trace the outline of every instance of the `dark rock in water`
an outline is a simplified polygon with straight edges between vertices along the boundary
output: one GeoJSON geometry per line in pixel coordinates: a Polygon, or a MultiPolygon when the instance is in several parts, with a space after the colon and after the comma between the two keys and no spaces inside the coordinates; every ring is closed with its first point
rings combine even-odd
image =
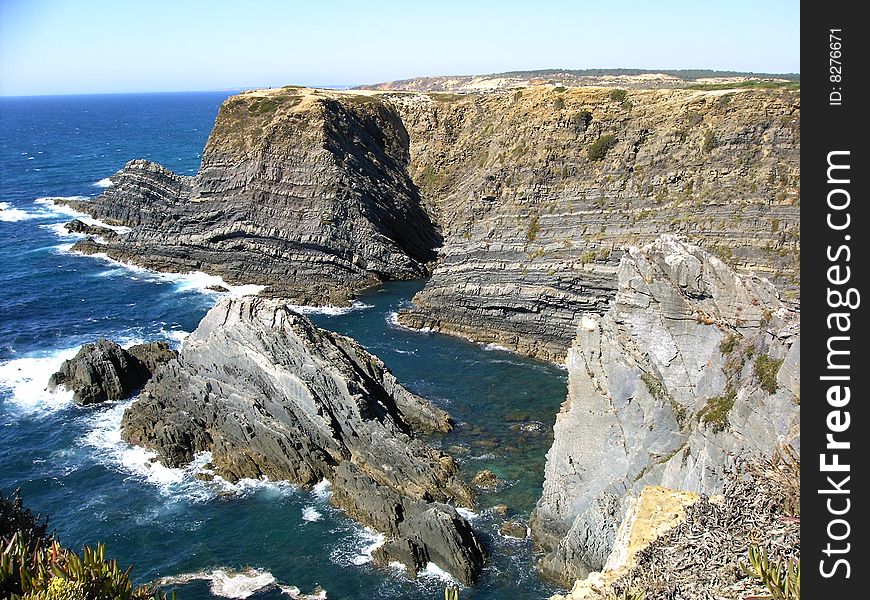
{"type": "Polygon", "coordinates": [[[383,363],[349,338],[320,329],[279,301],[260,298],[225,299],[213,308],[187,340],[179,356],[159,371],[124,415],[122,429],[125,440],[156,450],[162,463],[177,467],[189,462],[198,451],[211,451],[215,473],[229,480],[264,477],[311,485],[325,478],[333,482],[333,502],[363,523],[385,533],[388,538],[380,558],[403,561],[415,572],[431,560],[464,582],[474,581],[487,555],[467,523],[449,504],[472,506],[474,492],[459,478],[454,460],[413,436],[418,431],[448,431],[452,425],[448,414],[402,387],[383,363]]]}
{"type": "Polygon", "coordinates": [[[78,219],[76,219],[65,224],[64,228],[71,233],[80,233],[93,236],[99,236],[108,239],[116,237],[117,233],[111,229],[105,227],[87,224],[78,219]]]}
{"type": "Polygon", "coordinates": [[[52,391],[61,386],[73,391],[75,401],[84,405],[125,398],[145,383],[159,366],[175,356],[175,352],[171,350],[165,342],[155,342],[133,346],[127,351],[111,340],[101,339],[94,343],[84,345],[74,358],[64,362],[59,370],[50,377],[48,387],[52,391]]]}
{"type": "Polygon", "coordinates": [[[500,532],[503,536],[518,539],[525,539],[528,535],[528,530],[526,524],[517,520],[509,520],[502,523],[499,529],[500,532]]]}
{"type": "Polygon", "coordinates": [[[206,288],[207,290],[217,292],[223,293],[229,291],[229,288],[226,287],[221,285],[211,285],[206,288]]]}

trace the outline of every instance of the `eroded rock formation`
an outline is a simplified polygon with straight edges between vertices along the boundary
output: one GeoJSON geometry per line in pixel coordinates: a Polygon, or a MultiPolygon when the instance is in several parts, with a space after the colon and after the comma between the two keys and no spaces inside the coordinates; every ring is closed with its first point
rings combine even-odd
{"type": "Polygon", "coordinates": [[[215,306],[186,340],[179,357],[157,373],[123,417],[123,435],[129,442],[156,450],[161,461],[170,466],[186,465],[198,451],[211,451],[216,473],[230,480],[265,477],[311,485],[325,479],[333,481],[333,501],[358,520],[388,535],[377,556],[384,561],[399,560],[415,572],[433,561],[465,583],[474,582],[487,555],[467,522],[453,507],[473,505],[473,491],[459,478],[454,460],[421,441],[414,432],[447,431],[451,426],[448,414],[402,387],[382,362],[349,338],[322,330],[277,299],[225,299],[215,306]]]}
{"type": "Polygon", "coordinates": [[[555,440],[547,456],[544,489],[532,519],[533,534],[547,553],[541,565],[545,573],[567,585],[604,566],[626,509],[627,496],[637,495],[644,486],[654,485],[709,494],[721,492],[728,457],[769,458],[782,443],[799,447],[799,314],[780,301],[773,286],[765,280],[738,275],[715,256],[667,235],[642,248],[630,248],[619,263],[617,296],[605,316],[584,315],[568,357],[569,392],[554,425],[555,440]]]}
{"type": "Polygon", "coordinates": [[[126,398],[143,385],[161,365],[174,358],[176,353],[164,342],[152,342],[133,346],[128,349],[123,348],[111,340],[101,339],[93,343],[83,345],[74,358],[65,361],[57,372],[51,375],[48,384],[50,391],[62,386],[74,392],[74,400],[81,405],[85,405],[126,398]]]}

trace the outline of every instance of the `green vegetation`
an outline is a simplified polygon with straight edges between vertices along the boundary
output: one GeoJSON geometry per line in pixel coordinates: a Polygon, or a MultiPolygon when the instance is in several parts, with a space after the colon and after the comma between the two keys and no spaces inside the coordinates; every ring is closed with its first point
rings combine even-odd
{"type": "Polygon", "coordinates": [[[730,354],[737,346],[739,342],[740,338],[739,334],[731,333],[721,342],[719,347],[720,351],[723,355],[730,354]]]}
{"type": "Polygon", "coordinates": [[[538,215],[534,215],[530,219],[526,237],[529,242],[531,242],[535,240],[539,231],[539,219],[538,215]]]}
{"type": "Polygon", "coordinates": [[[445,588],[444,593],[445,591],[445,600],[460,600],[459,589],[457,586],[450,586],[445,588]]]}
{"type": "Polygon", "coordinates": [[[609,94],[609,98],[614,101],[622,103],[626,100],[627,96],[627,91],[623,89],[613,89],[609,94]]]}
{"type": "Polygon", "coordinates": [[[686,415],[686,408],[671,397],[662,381],[650,373],[642,372],[640,378],[647,388],[651,396],[656,399],[663,402],[667,401],[670,405],[677,421],[678,425],[682,427],[685,421],[686,415]]]}
{"type": "Polygon", "coordinates": [[[587,110],[582,110],[575,113],[571,116],[571,121],[574,126],[578,128],[586,129],[592,121],[593,117],[592,113],[587,110]]]}
{"type": "Polygon", "coordinates": [[[800,560],[788,560],[780,559],[775,561],[770,558],[765,550],[754,544],[749,547],[747,556],[749,565],[742,565],[747,574],[760,580],[767,589],[772,600],[800,600],[800,560]]]}
{"type": "Polygon", "coordinates": [[[773,394],[777,391],[778,387],[776,379],[778,373],[783,362],[783,359],[773,359],[766,355],[761,355],[756,358],[754,365],[754,373],[758,378],[761,384],[761,388],[769,394],[773,394]]]}
{"type": "Polygon", "coordinates": [[[704,133],[703,144],[702,148],[705,153],[711,152],[717,145],[717,140],[715,134],[712,129],[706,129],[704,133]]]}
{"type": "Polygon", "coordinates": [[[553,89],[557,92],[560,93],[565,92],[567,88],[564,86],[557,86],[553,89]]]}
{"type": "Polygon", "coordinates": [[[688,86],[688,89],[697,90],[717,90],[740,89],[769,89],[800,90],[800,81],[788,81],[750,80],[741,82],[729,83],[715,83],[693,84],[688,86]]]}
{"type": "Polygon", "coordinates": [[[565,108],[565,102],[563,97],[559,96],[560,97],[557,97],[553,104],[554,108],[557,110],[561,110],[565,108]]]}
{"type": "Polygon", "coordinates": [[[729,424],[728,416],[734,405],[736,398],[736,392],[729,389],[725,395],[709,398],[703,408],[698,413],[699,421],[710,427],[716,433],[724,431],[729,424]]]}
{"type": "Polygon", "coordinates": [[[23,507],[18,492],[6,499],[0,491],[0,597],[15,600],[166,600],[166,595],[147,586],[134,587],[130,579],[132,567],[122,572],[115,560],[105,559],[105,545],[99,544],[95,549],[85,546],[81,555],[60,546],[52,534],[47,536],[47,523],[23,507]]]}
{"type": "Polygon", "coordinates": [[[611,134],[603,135],[590,145],[587,152],[590,160],[595,161],[603,159],[609,150],[617,144],[617,138],[611,134]]]}

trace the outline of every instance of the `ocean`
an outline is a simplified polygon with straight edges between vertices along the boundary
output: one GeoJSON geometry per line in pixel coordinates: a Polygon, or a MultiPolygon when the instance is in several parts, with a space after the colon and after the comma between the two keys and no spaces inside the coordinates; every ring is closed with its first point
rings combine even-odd
{"type": "MultiPolygon", "coordinates": [[[[181,174],[194,174],[221,101],[231,93],[202,93],[0,98],[0,490],[7,494],[19,486],[26,505],[48,517],[62,544],[76,549],[104,541],[109,555],[132,566],[137,584],[161,579],[182,599],[327,597],[331,600],[381,598],[440,599],[449,577],[434,567],[414,581],[396,569],[373,566],[370,555],[380,538],[330,506],[327,482],[310,491],[280,482],[242,481],[235,485],[195,480],[188,470],[164,468],[149,461],[151,455],[120,440],[120,419],[130,401],[85,408],[74,405],[69,394],[44,391],[49,376],[83,344],[105,336],[125,345],[164,338],[177,348],[221,295],[206,289],[215,280],[204,274],[160,274],[69,251],[76,238],[61,227],[77,214],[57,207],[52,198],[96,196],[109,182],[107,178],[134,157],[152,159],[181,174]]],[[[552,440],[552,425],[566,391],[566,372],[557,366],[520,357],[502,349],[396,325],[395,315],[425,282],[392,282],[363,295],[351,310],[306,310],[319,326],[354,337],[386,363],[406,387],[445,408],[460,424],[455,432],[430,441],[455,455],[467,479],[487,467],[507,483],[501,489],[481,494],[478,509],[469,516],[494,556],[477,587],[462,592],[463,599],[546,598],[557,590],[535,575],[532,542],[502,537],[494,505],[507,504],[513,518],[527,519],[541,490],[545,454],[552,440]]]]}

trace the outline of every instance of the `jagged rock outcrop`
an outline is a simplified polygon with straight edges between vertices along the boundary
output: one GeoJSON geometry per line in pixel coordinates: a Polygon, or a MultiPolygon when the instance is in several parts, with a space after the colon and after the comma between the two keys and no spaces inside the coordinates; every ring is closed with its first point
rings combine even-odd
{"type": "Polygon", "coordinates": [[[644,486],[654,485],[709,494],[721,492],[728,456],[769,458],[782,443],[799,447],[799,315],[780,301],[773,286],[762,279],[740,276],[712,254],[670,236],[664,236],[642,248],[631,248],[623,255],[618,274],[619,290],[606,316],[584,315],[568,357],[569,392],[554,425],[554,442],[548,454],[543,491],[532,518],[534,536],[546,553],[541,565],[545,573],[567,585],[604,566],[626,509],[626,495],[637,495],[644,486]]]}
{"type": "Polygon", "coordinates": [[[47,387],[53,391],[60,385],[74,392],[74,400],[82,406],[106,401],[123,399],[139,388],[151,377],[158,367],[175,357],[176,353],[164,342],[152,342],[133,346],[128,349],[123,348],[111,340],[101,339],[93,343],[83,345],[74,358],[64,361],[59,370],[50,377],[47,387]]]}
{"type": "Polygon", "coordinates": [[[206,271],[223,277],[228,282],[266,285],[265,294],[292,299],[296,303],[345,304],[359,290],[385,280],[423,277],[441,242],[440,234],[420,206],[418,192],[407,174],[408,136],[393,107],[360,94],[344,102],[311,90],[290,88],[241,94],[223,103],[203,154],[202,165],[196,177],[182,177],[144,159],[132,161],[112,177],[113,185],[95,200],[69,203],[106,222],[135,228],[130,233],[100,244],[91,239],[79,241],[73,249],[87,253],[103,252],[114,258],[162,271],[206,271]]]}
{"type": "Polygon", "coordinates": [[[222,106],[196,178],[178,176],[147,161],[133,161],[112,178],[113,184],[97,200],[72,203],[106,222],[132,226],[134,231],[102,244],[90,239],[78,241],[76,250],[101,253],[163,271],[205,270],[230,282],[267,285],[265,293],[303,303],[345,304],[359,289],[384,280],[425,276],[440,246],[432,278],[400,317],[402,323],[498,344],[550,361],[563,361],[582,312],[604,313],[616,290],[616,270],[624,244],[647,243],[663,232],[677,233],[715,253],[741,272],[766,276],[794,299],[798,295],[800,92],[793,89],[644,89],[618,90],[542,85],[483,94],[461,94],[284,89],[249,92],[228,99],[222,106]]]}
{"type": "Polygon", "coordinates": [[[448,414],[402,387],[382,362],[350,338],[322,330],[275,299],[225,299],[215,306],[187,339],[179,357],[159,372],[124,415],[122,429],[125,440],[156,450],[162,463],[175,467],[189,462],[198,451],[211,451],[216,473],[228,479],[265,477],[311,485],[325,478],[333,482],[333,501],[352,516],[386,534],[388,538],[379,555],[383,560],[400,560],[416,572],[431,560],[467,584],[474,581],[487,555],[467,523],[451,505],[472,506],[473,491],[459,478],[455,461],[414,436],[415,431],[447,431],[451,426],[448,414]]]}

